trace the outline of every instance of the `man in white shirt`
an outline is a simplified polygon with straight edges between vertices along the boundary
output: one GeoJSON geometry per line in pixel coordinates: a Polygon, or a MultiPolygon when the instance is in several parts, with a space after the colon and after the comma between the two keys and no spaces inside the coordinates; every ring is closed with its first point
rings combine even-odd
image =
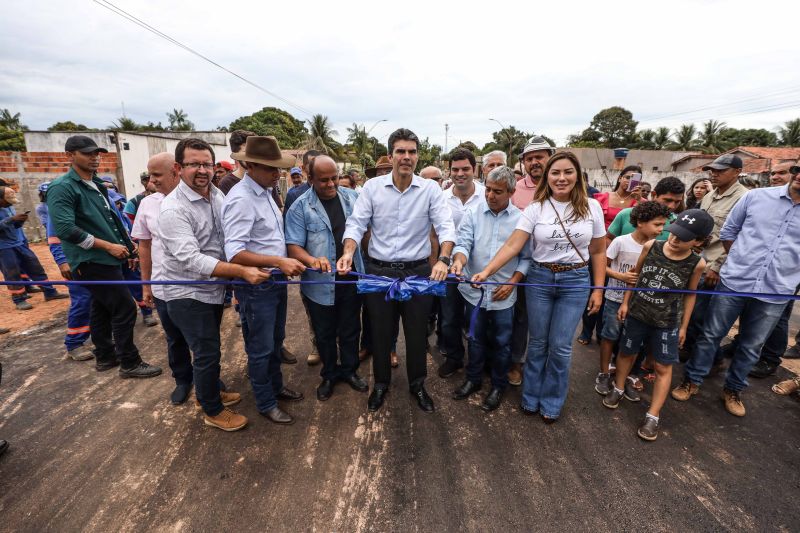
{"type": "MultiPolygon", "coordinates": [[[[140,202],[131,232],[131,236],[138,240],[142,281],[154,280],[159,281],[164,279],[162,273],[164,254],[158,222],[162,200],[177,187],[180,177],[175,167],[175,159],[173,154],[166,152],[155,155],[148,160],[147,166],[149,177],[149,183],[155,187],[155,192],[144,197],[140,202]]],[[[143,285],[143,301],[149,308],[155,308],[159,315],[166,336],[168,355],[168,361],[176,386],[171,395],[171,404],[176,405],[184,403],[190,394],[193,381],[193,369],[189,347],[186,339],[170,317],[164,297],[164,285],[143,285]]]]}
{"type": "MultiPolygon", "coordinates": [[[[451,376],[464,366],[464,348],[462,333],[465,323],[465,301],[456,283],[447,284],[447,295],[441,299],[441,345],[445,359],[438,369],[439,377],[446,378],[451,376]]],[[[474,180],[476,168],[476,159],[470,150],[458,148],[451,152],[450,177],[454,185],[442,193],[450,210],[454,226],[457,232],[464,214],[471,208],[484,200],[485,186],[474,180]]]]}
{"type": "MultiPolygon", "coordinates": [[[[419,139],[412,131],[400,128],[391,134],[388,141],[389,158],[394,168],[390,174],[369,180],[365,185],[346,224],[343,253],[337,262],[337,269],[342,275],[350,272],[355,251],[368,227],[372,229],[366,273],[400,279],[415,275],[429,276],[435,280],[444,280],[447,275],[451,253],[456,237],[452,218],[440,189],[435,183],[414,174],[418,159],[419,139]],[[441,247],[439,260],[432,268],[429,262],[431,225],[436,230],[441,247]]],[[[398,315],[403,318],[407,360],[407,373],[411,392],[424,412],[434,412],[434,403],[423,387],[426,374],[426,322],[432,306],[432,296],[415,295],[408,301],[386,301],[383,293],[365,295],[372,329],[374,386],[368,401],[369,410],[375,412],[383,405],[391,379],[390,353],[393,327],[398,315]]]]}

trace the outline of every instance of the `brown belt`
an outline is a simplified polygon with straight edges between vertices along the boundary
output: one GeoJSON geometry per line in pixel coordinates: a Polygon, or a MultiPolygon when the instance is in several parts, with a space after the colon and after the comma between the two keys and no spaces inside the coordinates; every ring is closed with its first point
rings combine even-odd
{"type": "Polygon", "coordinates": [[[586,261],[580,263],[565,264],[563,263],[545,263],[535,262],[536,265],[550,270],[555,273],[569,271],[584,267],[590,264],[586,261]]]}

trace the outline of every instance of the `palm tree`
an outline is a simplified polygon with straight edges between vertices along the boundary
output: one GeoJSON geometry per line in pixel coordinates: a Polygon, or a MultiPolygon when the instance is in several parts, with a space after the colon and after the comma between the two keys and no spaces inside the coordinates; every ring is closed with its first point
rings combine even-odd
{"type": "Polygon", "coordinates": [[[369,162],[367,159],[372,160],[370,156],[373,150],[373,146],[364,126],[353,123],[353,126],[347,128],[348,136],[347,141],[351,146],[359,162],[365,169],[369,162]]]}
{"type": "Polygon", "coordinates": [[[188,115],[181,109],[177,109],[173,108],[173,113],[167,113],[169,124],[169,129],[175,131],[192,131],[194,128],[194,124],[188,120],[188,115]]]}
{"type": "Polygon", "coordinates": [[[697,149],[697,134],[696,127],[692,124],[685,124],[675,131],[675,143],[674,147],[681,150],[691,151],[697,149]]]}
{"type": "Polygon", "coordinates": [[[699,135],[699,141],[705,153],[719,153],[725,150],[724,144],[721,139],[721,134],[726,130],[726,123],[714,120],[710,120],[703,124],[703,130],[699,135]]]}
{"type": "Polygon", "coordinates": [[[21,124],[21,116],[20,112],[12,114],[8,109],[4,108],[0,111],[0,124],[9,130],[17,131],[18,130],[24,130],[27,128],[21,124]]]}
{"type": "Polygon", "coordinates": [[[658,150],[663,150],[670,144],[671,133],[669,127],[659,127],[655,134],[653,140],[654,148],[658,150]]]}
{"type": "Polygon", "coordinates": [[[141,127],[134,120],[124,116],[117,119],[117,121],[112,123],[112,124],[108,129],[116,131],[136,131],[141,127]]]}
{"type": "Polygon", "coordinates": [[[340,152],[343,146],[332,137],[338,134],[337,130],[333,130],[328,117],[320,114],[316,114],[308,121],[309,127],[309,132],[303,147],[307,150],[313,149],[318,150],[330,156],[341,156],[340,152]]]}
{"type": "Polygon", "coordinates": [[[780,140],[780,144],[786,146],[800,146],[800,118],[786,121],[783,127],[779,127],[778,130],[780,140]]]}
{"type": "Polygon", "coordinates": [[[637,134],[639,142],[639,147],[642,149],[655,149],[655,144],[654,140],[656,135],[655,131],[651,129],[645,129],[638,132],[637,134]]]}
{"type": "Polygon", "coordinates": [[[515,164],[517,156],[522,150],[528,138],[533,136],[517,129],[512,125],[492,134],[496,148],[506,153],[508,157],[508,163],[510,166],[515,164]]]}

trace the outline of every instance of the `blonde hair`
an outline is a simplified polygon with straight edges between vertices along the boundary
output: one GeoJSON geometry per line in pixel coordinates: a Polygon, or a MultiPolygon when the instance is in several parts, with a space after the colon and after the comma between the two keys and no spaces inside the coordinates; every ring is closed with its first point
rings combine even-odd
{"type": "Polygon", "coordinates": [[[590,213],[587,188],[582,170],[578,158],[572,152],[566,151],[556,153],[550,158],[547,163],[544,170],[543,177],[538,184],[534,196],[534,201],[543,204],[552,197],[552,191],[548,182],[548,176],[552,166],[556,162],[565,159],[569,160],[573,165],[575,169],[577,178],[574,186],[570,193],[569,200],[572,212],[566,220],[576,220],[590,218],[590,213]]]}

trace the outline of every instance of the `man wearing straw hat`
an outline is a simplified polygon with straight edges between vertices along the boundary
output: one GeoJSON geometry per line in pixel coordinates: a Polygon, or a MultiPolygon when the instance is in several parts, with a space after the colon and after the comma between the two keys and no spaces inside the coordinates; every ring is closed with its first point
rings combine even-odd
{"type": "MultiPolygon", "coordinates": [[[[277,185],[281,169],[294,166],[295,157],[283,155],[275,138],[271,136],[252,136],[247,138],[244,150],[231,155],[246,169],[240,185],[233,188],[225,199],[222,216],[225,238],[225,254],[232,263],[261,268],[278,268],[283,273],[273,276],[275,281],[285,281],[287,276],[296,276],[306,269],[301,262],[287,257],[282,213],[270,195],[270,190],[277,185]]],[[[284,386],[281,369],[280,348],[284,339],[287,307],[287,288],[285,284],[270,283],[258,286],[236,286],[235,291],[243,315],[242,328],[250,378],[258,411],[272,422],[279,424],[291,424],[295,420],[278,406],[278,400],[297,401],[303,399],[303,395],[284,386]]]]}

